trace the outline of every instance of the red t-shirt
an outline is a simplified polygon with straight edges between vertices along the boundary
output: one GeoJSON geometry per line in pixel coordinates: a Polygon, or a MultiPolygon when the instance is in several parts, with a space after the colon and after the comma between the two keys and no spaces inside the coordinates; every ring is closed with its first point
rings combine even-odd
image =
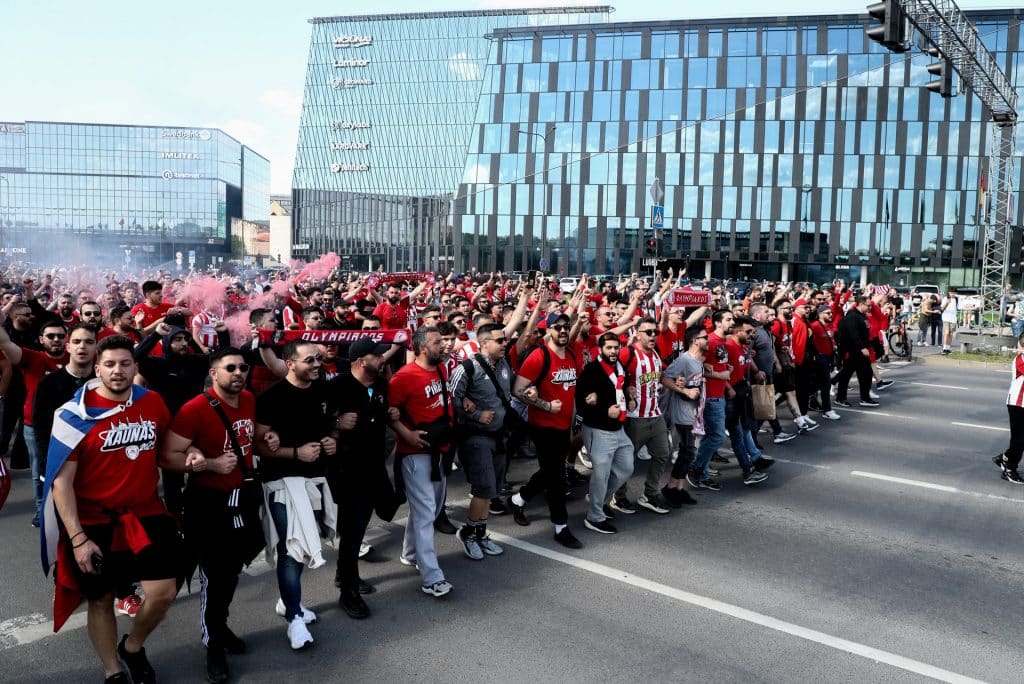
{"type": "Polygon", "coordinates": [[[18,367],[22,373],[26,390],[26,397],[23,409],[24,424],[29,426],[33,425],[32,409],[35,395],[39,382],[47,375],[65,366],[69,361],[69,356],[66,352],[63,356],[55,359],[45,352],[22,348],[22,358],[18,367]]]}
{"type": "Polygon", "coordinates": [[[137,344],[142,340],[141,336],[137,330],[133,330],[126,334],[112,327],[108,327],[101,329],[97,335],[97,342],[111,336],[120,335],[128,337],[137,344]]]}
{"type": "Polygon", "coordinates": [[[408,298],[403,298],[398,305],[393,305],[389,302],[385,301],[377,305],[372,314],[380,319],[382,328],[387,329],[402,329],[408,327],[409,317],[409,302],[408,298]]]}
{"type": "Polygon", "coordinates": [[[134,319],[140,311],[144,312],[144,316],[141,323],[137,325],[142,330],[148,327],[158,320],[165,317],[167,313],[170,309],[174,308],[173,304],[166,302],[162,302],[154,308],[143,302],[134,306],[131,311],[131,315],[134,319]]]}
{"type": "Polygon", "coordinates": [[[686,326],[681,324],[674,333],[669,327],[659,333],[656,343],[658,352],[662,360],[665,361],[674,354],[686,352],[685,340],[686,326]]]}
{"type": "MultiPolygon", "coordinates": [[[[410,429],[416,431],[416,426],[438,421],[444,417],[446,403],[444,394],[449,393],[447,373],[440,369],[429,371],[412,361],[403,367],[391,377],[389,384],[389,401],[391,406],[399,409],[402,413],[401,422],[410,429]]],[[[396,444],[397,453],[405,455],[417,453],[423,453],[423,449],[417,449],[399,438],[396,444]]],[[[450,423],[453,417],[451,394],[447,396],[447,416],[450,423]]]]}
{"type": "MultiPolygon", "coordinates": [[[[712,332],[709,336],[707,350],[705,357],[705,363],[710,364],[714,372],[720,372],[725,370],[729,362],[729,355],[725,339],[712,332]]],[[[724,397],[727,381],[711,377],[706,377],[706,398],[720,398],[724,397]]]]}
{"type": "Polygon", "coordinates": [[[733,366],[732,372],[728,381],[730,385],[735,386],[745,378],[747,366],[747,359],[745,347],[743,347],[731,337],[725,339],[725,345],[728,355],[728,363],[733,366]]]}
{"type": "MultiPolygon", "coordinates": [[[[204,395],[199,395],[184,404],[175,416],[171,428],[174,433],[191,441],[207,459],[217,458],[227,452],[235,453],[229,436],[220,417],[204,395]]],[[[255,396],[245,389],[239,396],[239,405],[236,409],[221,400],[221,405],[233,428],[238,444],[242,451],[249,471],[253,470],[252,446],[254,430],[255,396]]],[[[227,491],[241,487],[243,477],[241,469],[236,467],[230,474],[222,475],[208,470],[190,474],[189,479],[198,485],[214,489],[227,491]]]]}
{"type": "Polygon", "coordinates": [[[821,321],[817,321],[811,324],[810,328],[812,336],[812,343],[817,354],[827,356],[831,356],[835,354],[834,332],[830,327],[826,327],[821,321]]]}
{"type": "Polygon", "coordinates": [[[578,356],[567,350],[563,359],[548,348],[547,352],[550,356],[550,363],[546,377],[539,378],[544,365],[545,351],[539,348],[528,354],[517,374],[527,379],[537,386],[540,398],[546,401],[562,400],[561,412],[553,413],[530,406],[528,408],[528,422],[534,426],[566,430],[570,428],[573,420],[576,383],[580,369],[578,356]]]}
{"type": "MultiPolygon", "coordinates": [[[[68,457],[68,461],[77,461],[78,465],[74,486],[80,520],[84,525],[108,523],[111,517],[109,511],[135,510],[149,516],[152,510],[163,507],[157,493],[158,474],[157,461],[160,444],[170,421],[170,413],[157,392],[149,391],[124,410],[96,423],[68,457]]],[[[120,403],[104,399],[95,391],[87,391],[86,407],[109,409],[120,403]]]]}

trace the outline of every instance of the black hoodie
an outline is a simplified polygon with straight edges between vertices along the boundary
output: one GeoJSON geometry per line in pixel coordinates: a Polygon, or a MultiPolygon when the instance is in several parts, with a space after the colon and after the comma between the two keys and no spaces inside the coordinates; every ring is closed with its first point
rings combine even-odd
{"type": "MultiPolygon", "coordinates": [[[[146,380],[148,387],[160,394],[173,416],[188,401],[200,394],[204,389],[209,367],[208,355],[196,353],[188,353],[181,355],[171,353],[170,339],[181,333],[189,334],[182,327],[171,326],[169,335],[163,337],[156,331],[151,333],[135,348],[134,356],[139,368],[139,372],[146,380]],[[149,354],[159,340],[163,343],[164,356],[153,356],[149,354]]],[[[229,345],[229,337],[227,331],[219,331],[218,336],[218,348],[229,345]]]]}

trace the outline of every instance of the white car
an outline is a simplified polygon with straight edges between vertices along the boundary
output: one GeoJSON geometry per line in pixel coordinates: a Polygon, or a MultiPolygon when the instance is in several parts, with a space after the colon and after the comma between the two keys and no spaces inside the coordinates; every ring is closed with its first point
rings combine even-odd
{"type": "Polygon", "coordinates": [[[559,282],[559,288],[562,293],[570,295],[575,292],[579,284],[580,280],[578,277],[564,277],[559,282]]]}

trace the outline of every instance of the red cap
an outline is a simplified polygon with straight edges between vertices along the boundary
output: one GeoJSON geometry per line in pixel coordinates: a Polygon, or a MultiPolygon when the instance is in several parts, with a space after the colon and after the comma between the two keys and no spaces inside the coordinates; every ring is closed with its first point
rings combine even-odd
{"type": "Polygon", "coordinates": [[[794,309],[803,306],[805,307],[808,306],[808,301],[802,298],[795,301],[794,305],[794,309]]]}

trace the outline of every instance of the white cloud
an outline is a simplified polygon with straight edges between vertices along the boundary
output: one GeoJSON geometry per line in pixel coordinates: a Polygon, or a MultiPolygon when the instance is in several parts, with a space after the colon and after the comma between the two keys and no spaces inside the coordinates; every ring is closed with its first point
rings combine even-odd
{"type": "Polygon", "coordinates": [[[481,69],[470,57],[467,52],[458,52],[449,59],[447,64],[449,69],[464,80],[471,81],[481,79],[481,69]]]}

